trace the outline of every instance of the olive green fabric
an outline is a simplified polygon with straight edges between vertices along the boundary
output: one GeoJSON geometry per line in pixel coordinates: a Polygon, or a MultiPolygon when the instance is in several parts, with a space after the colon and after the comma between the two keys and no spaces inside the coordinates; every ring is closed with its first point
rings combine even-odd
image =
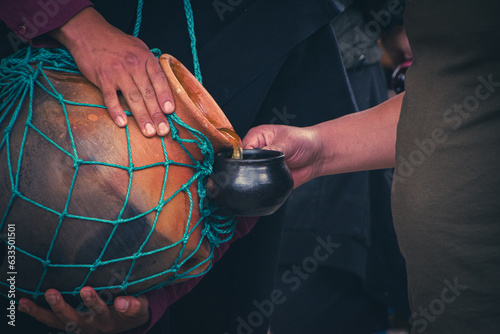
{"type": "Polygon", "coordinates": [[[393,213],[400,246],[407,262],[410,301],[414,324],[413,333],[498,333],[500,329],[500,45],[500,2],[496,0],[417,0],[407,2],[405,22],[415,60],[407,73],[406,84],[407,90],[399,123],[396,150],[396,167],[393,186],[393,213]]]}

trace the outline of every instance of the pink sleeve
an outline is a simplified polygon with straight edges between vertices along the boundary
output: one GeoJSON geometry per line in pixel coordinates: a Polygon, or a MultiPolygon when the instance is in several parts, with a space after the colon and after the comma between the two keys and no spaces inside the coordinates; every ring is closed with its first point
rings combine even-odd
{"type": "MultiPolygon", "coordinates": [[[[128,334],[140,334],[147,333],[162,316],[168,306],[169,306],[186,294],[191,291],[196,284],[203,278],[202,277],[194,278],[178,284],[173,285],[160,289],[151,291],[146,294],[148,298],[151,315],[149,323],[141,327],[128,332],[128,334]]],[[[229,248],[230,244],[240,238],[249,233],[254,226],[258,219],[253,217],[237,217],[237,221],[238,221],[233,238],[228,242],[222,244],[214,250],[214,262],[218,261],[229,248]]]]}
{"type": "Polygon", "coordinates": [[[88,0],[6,0],[0,0],[0,19],[6,23],[7,27],[11,30],[23,41],[32,43],[35,46],[47,46],[38,44],[55,44],[49,46],[56,46],[55,41],[42,38],[36,38],[56,28],[61,26],[85,7],[92,6],[92,3],[88,0]]]}

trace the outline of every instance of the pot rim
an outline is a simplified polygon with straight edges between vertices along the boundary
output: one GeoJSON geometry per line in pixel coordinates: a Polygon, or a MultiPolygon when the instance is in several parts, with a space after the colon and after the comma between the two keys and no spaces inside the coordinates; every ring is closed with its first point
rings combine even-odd
{"type": "Polygon", "coordinates": [[[251,164],[267,162],[273,162],[283,160],[285,156],[283,152],[278,151],[274,150],[261,149],[243,149],[243,159],[233,159],[231,158],[233,150],[226,149],[217,154],[215,160],[218,161],[224,161],[224,163],[237,164],[251,164]],[[256,155],[255,159],[250,157],[256,155]],[[244,156],[247,155],[247,157],[244,156]]]}

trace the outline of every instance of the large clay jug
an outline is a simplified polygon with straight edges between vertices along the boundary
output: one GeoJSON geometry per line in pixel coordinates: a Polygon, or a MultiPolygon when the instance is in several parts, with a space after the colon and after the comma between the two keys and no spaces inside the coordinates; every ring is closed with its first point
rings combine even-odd
{"type": "MultiPolygon", "coordinates": [[[[106,109],[58,102],[56,91],[67,101],[103,106],[101,91],[80,75],[44,70],[47,79],[41,79],[43,87],[34,87],[32,113],[26,100],[11,130],[4,134],[9,118],[0,125],[1,141],[7,142],[0,149],[0,217],[5,235],[12,231],[15,237],[4,241],[3,246],[15,243],[15,265],[10,271],[6,247],[0,270],[1,293],[5,295],[9,292],[8,272],[16,271],[16,299],[25,296],[36,297],[51,287],[72,295],[85,285],[109,290],[114,294],[122,293],[135,294],[168,281],[172,283],[203,272],[210,266],[211,245],[205,237],[206,229],[200,211],[198,188],[203,185],[198,181],[205,151],[212,148],[197,145],[203,135],[208,137],[215,153],[232,145],[217,128],[233,129],[226,117],[208,93],[180,62],[168,55],[162,55],[161,64],[175,96],[176,116],[196,131],[192,131],[176,123],[173,132],[180,140],[173,140],[172,136],[147,138],[142,135],[133,118],[129,117],[128,130],[115,126],[106,109]]],[[[122,98],[122,105],[126,111],[128,107],[122,98]]]]}

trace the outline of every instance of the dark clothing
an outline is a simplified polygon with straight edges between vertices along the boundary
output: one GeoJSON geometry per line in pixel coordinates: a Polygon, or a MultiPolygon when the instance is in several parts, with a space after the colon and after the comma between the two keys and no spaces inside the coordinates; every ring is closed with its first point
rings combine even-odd
{"type": "MultiPolygon", "coordinates": [[[[340,64],[341,60],[331,27],[328,25],[321,28],[287,54],[276,70],[266,72],[263,76],[267,76],[271,73],[277,73],[261,107],[261,112],[257,117],[254,124],[265,123],[309,124],[314,122],[338,117],[348,110],[353,112],[354,108],[348,87],[345,83],[345,74],[340,64]],[[338,107],[335,111],[331,107],[335,102],[338,107]]],[[[208,329],[207,333],[236,333],[249,325],[254,333],[266,333],[268,320],[278,306],[267,313],[255,305],[272,299],[271,289],[265,294],[249,293],[259,282],[253,279],[260,274],[254,272],[257,267],[252,265],[246,278],[237,273],[241,265],[251,265],[243,258],[243,249],[241,254],[228,261],[239,262],[224,268],[220,266],[206,276],[207,280],[213,273],[214,283],[216,277],[226,277],[228,283],[209,286],[208,280],[200,282],[200,286],[207,283],[205,291],[197,291],[197,287],[187,296],[173,305],[170,320],[175,328],[174,333],[205,333],[204,329],[208,329]],[[250,302],[246,308],[237,309],[233,307],[220,312],[216,317],[202,314],[215,305],[232,305],[241,304],[247,297],[250,302]],[[188,322],[179,314],[187,314],[194,312],[207,321],[188,322]],[[207,298],[207,293],[212,296],[218,296],[216,303],[213,298],[207,298]],[[224,321],[217,321],[217,319],[227,319],[231,322],[224,321]],[[216,276],[218,271],[225,274],[216,276]],[[213,295],[217,291],[226,292],[213,295]],[[179,307],[185,312],[179,313],[179,307]]],[[[365,173],[330,177],[323,181],[322,190],[308,195],[317,199],[321,203],[302,202],[301,211],[306,230],[311,227],[307,224],[319,216],[324,216],[319,221],[324,222],[323,226],[316,225],[317,229],[338,230],[338,239],[333,239],[329,242],[341,242],[342,246],[331,260],[326,261],[343,268],[351,267],[352,271],[365,270],[356,262],[352,263],[347,255],[356,254],[363,258],[363,251],[351,252],[362,248],[364,233],[363,224],[369,203],[362,200],[366,196],[368,179],[365,173]],[[338,225],[331,224],[331,215],[343,216],[338,225]],[[343,189],[340,195],[337,189],[343,189]]],[[[308,245],[317,243],[316,238],[322,234],[311,232],[295,247],[302,250],[301,255],[308,245]]],[[[264,247],[265,243],[252,241],[253,247],[245,251],[256,262],[254,249],[264,247]]],[[[256,228],[265,224],[274,225],[270,222],[258,222],[256,228]]],[[[231,249],[221,261],[229,257],[231,249]]]]}
{"type": "Polygon", "coordinates": [[[293,273],[293,266],[281,266],[282,273],[289,281],[278,285],[277,289],[283,292],[283,296],[278,300],[279,304],[275,305],[276,309],[271,321],[271,329],[273,333],[296,334],[306,334],[310,333],[319,334],[363,334],[380,332],[388,327],[387,309],[379,301],[363,292],[363,282],[359,277],[346,271],[342,271],[325,266],[320,266],[314,271],[306,269],[312,264],[306,261],[306,267],[301,275],[306,278],[299,281],[300,275],[293,273]]]}
{"type": "MultiPolygon", "coordinates": [[[[388,306],[394,307],[400,314],[409,315],[404,261],[399,251],[392,223],[390,204],[390,177],[386,178],[385,171],[344,174],[339,177],[321,177],[308,182],[293,192],[288,203],[283,242],[276,288],[284,292],[286,300],[277,306],[271,321],[271,329],[274,334],[331,333],[351,333],[362,334],[378,332],[388,328],[388,306]],[[316,261],[315,250],[322,243],[318,240],[327,240],[338,245],[328,257],[316,261]],[[303,277],[294,271],[294,267],[297,271],[305,270],[303,277]],[[350,184],[345,183],[351,178],[350,184]]],[[[334,20],[333,24],[353,93],[360,111],[375,106],[388,98],[384,74],[379,63],[382,53],[377,43],[378,35],[367,35],[364,30],[367,24],[360,10],[353,5],[354,1],[342,1],[346,7],[344,12],[334,20]]]]}
{"type": "MultiPolygon", "coordinates": [[[[274,105],[268,107],[262,105],[268,93],[273,89],[274,81],[287,54],[301,42],[305,40],[337,14],[335,6],[328,1],[286,1],[282,0],[268,1],[243,1],[231,11],[226,11],[222,17],[215,11],[212,1],[197,0],[192,1],[198,52],[204,85],[226,114],[237,132],[242,138],[252,125],[271,122],[274,116],[273,109],[283,107],[274,105]]],[[[190,43],[182,1],[170,1],[168,6],[158,2],[145,3],[144,22],[139,37],[152,47],[157,47],[181,60],[189,69],[193,70],[190,43]]],[[[296,125],[314,124],[325,118],[318,112],[300,112],[294,120],[296,125]]],[[[338,99],[343,98],[346,91],[347,83],[341,83],[339,88],[331,92],[338,99]]],[[[336,76],[342,75],[342,70],[330,65],[336,76]]],[[[288,79],[299,80],[299,76],[288,79]]],[[[319,52],[317,58],[324,57],[319,52]]]]}
{"type": "MultiPolygon", "coordinates": [[[[366,211],[357,213],[366,220],[357,219],[350,210],[344,213],[349,220],[337,220],[335,216],[328,216],[330,202],[339,201],[346,201],[338,187],[331,188],[325,177],[314,180],[315,191],[296,192],[288,205],[285,231],[276,288],[284,292],[284,302],[277,306],[271,320],[271,329],[274,334],[294,334],[313,333],[317,334],[340,333],[362,334],[379,332],[389,327],[388,306],[392,307],[398,314],[405,316],[409,315],[406,285],[406,276],[404,260],[400,254],[392,223],[390,204],[390,172],[385,170],[369,171],[368,182],[369,190],[365,194],[365,202],[357,203],[366,211]],[[366,237],[365,243],[353,242],[334,228],[339,224],[351,222],[364,230],[366,237]],[[316,247],[321,244],[317,238],[339,244],[328,259],[317,261],[318,269],[314,271],[313,262],[316,247]],[[298,205],[298,201],[324,206],[324,210],[317,208],[311,218],[317,221],[307,220],[310,211],[298,205]],[[319,233],[313,226],[327,228],[328,224],[321,222],[330,222],[331,232],[319,233]],[[301,268],[303,277],[298,285],[301,274],[293,271],[294,268],[301,268]],[[369,208],[364,207],[368,200],[369,208]],[[361,221],[367,225],[360,225],[361,221]],[[294,222],[299,220],[300,224],[294,222]]],[[[365,66],[359,66],[347,72],[352,90],[361,111],[383,102],[387,97],[383,70],[379,63],[365,66]]]]}
{"type": "Polygon", "coordinates": [[[414,333],[498,333],[500,326],[500,120],[500,63],[499,59],[500,23],[498,17],[500,2],[493,0],[466,1],[420,0],[408,2],[405,24],[414,58],[406,78],[407,89],[399,122],[396,152],[397,163],[393,186],[393,211],[399,243],[407,262],[410,302],[413,311],[414,333]]]}
{"type": "Polygon", "coordinates": [[[201,334],[237,334],[242,333],[239,329],[249,325],[254,333],[267,333],[268,316],[255,307],[254,301],[260,302],[269,300],[273,286],[280,243],[282,227],[279,222],[283,220],[284,207],[275,215],[261,218],[249,235],[234,243],[224,256],[193,290],[170,307],[163,318],[149,333],[154,334],[201,334]]]}

